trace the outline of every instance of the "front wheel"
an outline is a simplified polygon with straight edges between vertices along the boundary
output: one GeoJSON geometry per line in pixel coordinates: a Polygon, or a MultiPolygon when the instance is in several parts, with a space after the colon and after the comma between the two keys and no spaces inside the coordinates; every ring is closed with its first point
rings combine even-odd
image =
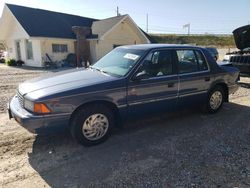
{"type": "Polygon", "coordinates": [[[111,130],[114,125],[114,116],[111,110],[107,107],[103,105],[94,104],[90,106],[90,105],[80,108],[73,117],[70,129],[71,129],[71,133],[73,137],[79,143],[85,146],[89,146],[98,144],[104,142],[109,136],[111,132],[111,130]]]}
{"type": "Polygon", "coordinates": [[[208,96],[206,107],[206,111],[209,113],[215,113],[222,107],[225,97],[225,92],[222,87],[218,86],[216,87],[210,91],[209,95],[208,96]]]}

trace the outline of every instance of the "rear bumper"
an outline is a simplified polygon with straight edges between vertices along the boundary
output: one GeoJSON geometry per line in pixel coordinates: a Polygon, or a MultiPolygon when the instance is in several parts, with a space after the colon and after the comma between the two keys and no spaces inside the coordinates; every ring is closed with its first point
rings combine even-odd
{"type": "Polygon", "coordinates": [[[29,112],[20,106],[20,104],[17,98],[17,96],[14,96],[10,102],[8,106],[9,119],[13,118],[22,126],[32,133],[43,134],[60,131],[65,129],[68,125],[69,124],[70,114],[56,114],[40,115],[36,115],[29,112]]]}

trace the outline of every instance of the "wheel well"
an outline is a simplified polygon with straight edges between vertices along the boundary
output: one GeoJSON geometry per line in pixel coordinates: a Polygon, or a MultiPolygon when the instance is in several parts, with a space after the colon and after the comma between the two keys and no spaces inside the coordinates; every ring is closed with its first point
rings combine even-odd
{"type": "Polygon", "coordinates": [[[217,83],[213,88],[217,86],[221,87],[225,92],[224,101],[224,102],[228,102],[229,101],[228,90],[228,86],[224,83],[217,83]]]}
{"type": "Polygon", "coordinates": [[[93,101],[85,103],[77,107],[72,113],[70,119],[70,123],[71,123],[74,116],[80,108],[83,108],[95,104],[100,104],[104,105],[110,109],[111,109],[114,114],[115,120],[115,125],[116,127],[120,127],[121,125],[121,119],[119,111],[117,107],[114,103],[106,101],[99,100],[97,101],[93,101]]]}

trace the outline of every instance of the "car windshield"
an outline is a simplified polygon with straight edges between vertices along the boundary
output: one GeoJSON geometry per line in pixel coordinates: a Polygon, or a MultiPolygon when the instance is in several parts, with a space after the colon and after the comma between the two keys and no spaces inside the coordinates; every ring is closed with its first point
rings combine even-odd
{"type": "Polygon", "coordinates": [[[98,61],[92,66],[89,67],[105,73],[116,76],[125,76],[131,69],[140,58],[142,56],[146,53],[144,50],[140,50],[123,48],[116,48],[102,58],[98,61]]]}

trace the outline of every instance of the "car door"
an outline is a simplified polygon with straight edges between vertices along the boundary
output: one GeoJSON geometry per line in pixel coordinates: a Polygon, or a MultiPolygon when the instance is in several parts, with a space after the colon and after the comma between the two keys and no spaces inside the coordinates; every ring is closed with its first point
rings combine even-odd
{"type": "Polygon", "coordinates": [[[135,72],[128,84],[127,91],[127,100],[129,112],[130,117],[145,114],[150,114],[160,112],[164,110],[174,109],[177,101],[178,85],[178,80],[177,69],[174,63],[174,50],[155,50],[150,53],[142,62],[141,66],[135,72]]]}
{"type": "Polygon", "coordinates": [[[196,105],[200,105],[202,101],[203,102],[204,102],[207,95],[207,91],[211,83],[212,79],[210,73],[208,64],[201,50],[187,49],[179,49],[181,50],[176,50],[176,56],[178,68],[179,80],[178,106],[196,105]]]}

